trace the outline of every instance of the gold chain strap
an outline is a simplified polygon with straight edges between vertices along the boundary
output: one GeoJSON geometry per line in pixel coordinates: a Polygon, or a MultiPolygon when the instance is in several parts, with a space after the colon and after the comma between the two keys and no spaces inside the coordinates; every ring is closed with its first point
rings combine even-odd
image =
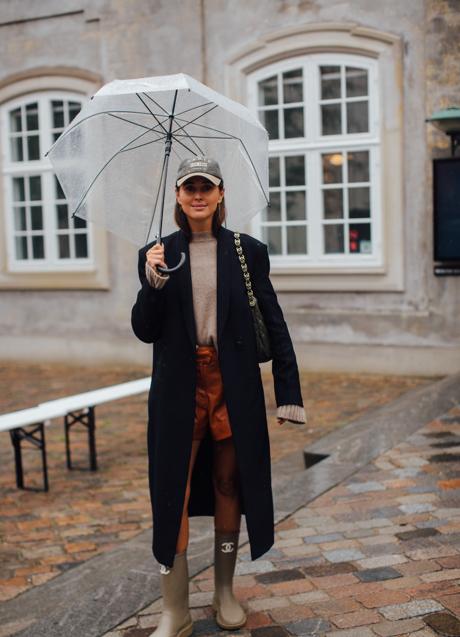
{"type": "Polygon", "coordinates": [[[255,299],[250,278],[250,276],[241,245],[240,233],[234,232],[234,241],[236,249],[240,263],[242,269],[245,282],[246,289],[250,306],[252,307],[256,305],[256,299],[255,299]]]}

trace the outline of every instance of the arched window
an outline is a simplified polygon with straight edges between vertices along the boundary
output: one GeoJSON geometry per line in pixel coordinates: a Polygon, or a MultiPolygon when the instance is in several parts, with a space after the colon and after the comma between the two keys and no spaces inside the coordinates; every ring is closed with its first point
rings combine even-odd
{"type": "Polygon", "coordinates": [[[354,266],[379,266],[382,262],[380,183],[380,137],[378,68],[376,60],[369,57],[342,53],[311,53],[265,66],[248,75],[248,106],[257,114],[269,133],[270,207],[253,221],[252,232],[268,244],[272,265],[279,267],[307,266],[334,268],[341,265],[354,266]]]}
{"type": "Polygon", "coordinates": [[[3,154],[2,170],[5,196],[4,205],[7,240],[8,268],[10,272],[87,270],[93,268],[93,254],[91,233],[84,220],[73,218],[60,185],[45,154],[52,144],[81,108],[84,97],[80,94],[66,91],[43,91],[6,102],[2,107],[2,132],[1,139],[3,154]]]}

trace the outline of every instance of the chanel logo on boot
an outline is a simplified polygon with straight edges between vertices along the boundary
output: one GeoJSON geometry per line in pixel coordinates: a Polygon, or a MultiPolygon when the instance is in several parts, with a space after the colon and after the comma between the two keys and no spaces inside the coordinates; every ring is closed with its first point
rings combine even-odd
{"type": "Polygon", "coordinates": [[[164,565],[160,565],[160,573],[165,575],[170,573],[170,569],[166,566],[164,565]]]}
{"type": "Polygon", "coordinates": [[[223,542],[221,545],[221,551],[224,553],[229,553],[234,551],[234,542],[223,542]]]}

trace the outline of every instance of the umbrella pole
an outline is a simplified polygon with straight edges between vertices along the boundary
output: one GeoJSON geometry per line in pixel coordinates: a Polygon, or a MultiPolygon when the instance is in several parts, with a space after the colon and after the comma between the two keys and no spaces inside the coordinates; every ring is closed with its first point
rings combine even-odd
{"type": "MultiPolygon", "coordinates": [[[[165,152],[163,170],[163,180],[161,186],[161,203],[160,218],[159,231],[156,244],[161,243],[161,238],[164,208],[166,187],[168,167],[172,143],[172,126],[174,119],[174,113],[177,95],[177,90],[174,97],[172,112],[169,116],[169,131],[167,132],[165,144],[165,152]]],[[[179,263],[175,266],[171,268],[164,268],[157,265],[157,269],[164,273],[169,273],[178,270],[184,263],[186,258],[185,253],[181,252],[181,257],[179,263]]]]}

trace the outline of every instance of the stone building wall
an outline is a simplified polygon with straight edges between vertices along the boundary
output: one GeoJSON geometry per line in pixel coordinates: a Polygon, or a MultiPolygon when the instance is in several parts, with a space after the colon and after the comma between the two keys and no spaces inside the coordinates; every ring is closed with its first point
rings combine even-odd
{"type": "MultiPolygon", "coordinates": [[[[329,276],[324,288],[284,291],[279,294],[302,367],[310,369],[334,369],[439,374],[460,369],[459,284],[455,277],[434,278],[432,259],[431,157],[448,153],[445,135],[437,134],[423,120],[436,109],[459,101],[458,61],[460,9],[457,0],[388,0],[384,3],[367,0],[339,1],[327,0],[236,0],[230,3],[221,0],[45,0],[41,2],[2,0],[0,4],[0,87],[12,79],[42,70],[83,71],[100,77],[102,84],[114,79],[185,72],[226,94],[232,93],[232,66],[244,55],[290,33],[300,41],[309,42],[309,31],[342,28],[363,37],[368,33],[385,34],[399,43],[401,69],[398,95],[383,95],[385,100],[394,101],[402,123],[400,150],[402,158],[402,233],[398,238],[404,263],[401,289],[388,290],[340,289],[329,276]]],[[[151,350],[133,338],[129,323],[130,308],[137,289],[136,252],[132,246],[111,236],[108,243],[109,283],[108,290],[0,290],[0,347],[2,358],[137,361],[148,361],[151,350]]]]}

